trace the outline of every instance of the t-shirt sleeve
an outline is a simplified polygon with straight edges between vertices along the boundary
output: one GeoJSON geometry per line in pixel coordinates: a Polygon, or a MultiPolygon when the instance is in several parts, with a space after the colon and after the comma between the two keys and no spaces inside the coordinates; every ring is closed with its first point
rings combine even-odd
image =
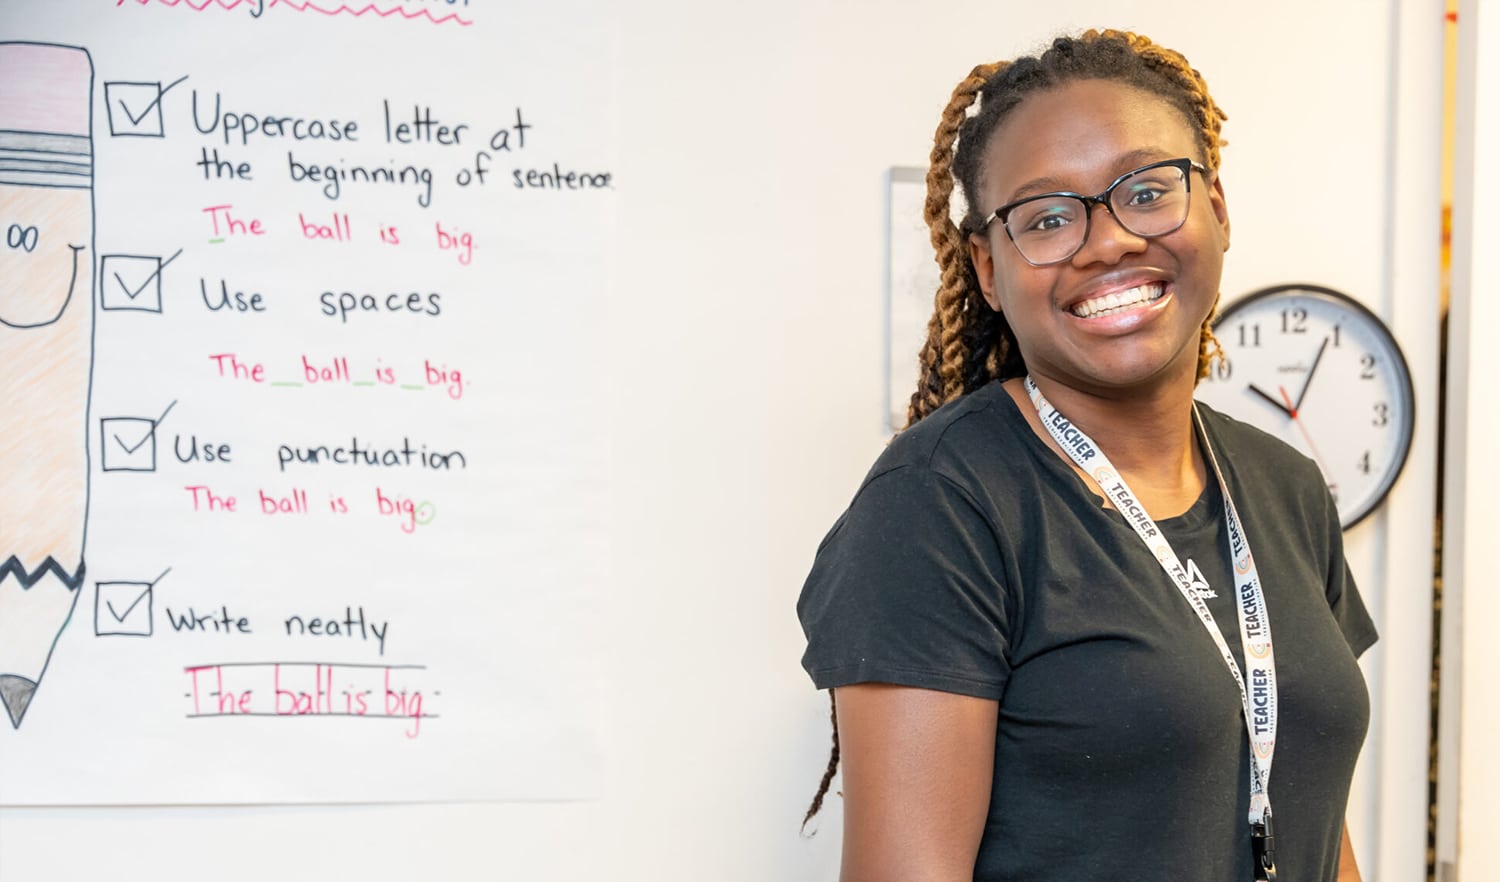
{"type": "Polygon", "coordinates": [[[808,644],[802,663],[819,689],[865,682],[882,682],[994,699],[1001,697],[1010,671],[1006,658],[1008,618],[1002,583],[1003,561],[994,526],[975,505],[969,495],[951,481],[920,466],[904,465],[870,478],[821,545],[798,602],[798,613],[808,644]]]}
{"type": "Polygon", "coordinates": [[[1329,531],[1329,543],[1328,576],[1326,582],[1327,599],[1335,620],[1356,658],[1360,656],[1378,640],[1378,632],[1358,590],[1344,554],[1342,529],[1334,502],[1329,496],[1327,500],[1329,531]]]}

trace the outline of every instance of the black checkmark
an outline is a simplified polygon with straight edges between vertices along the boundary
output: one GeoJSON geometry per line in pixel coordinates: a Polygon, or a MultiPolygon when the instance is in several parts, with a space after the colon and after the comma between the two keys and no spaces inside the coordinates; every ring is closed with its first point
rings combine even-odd
{"type": "Polygon", "coordinates": [[[164,87],[158,87],[158,94],[139,115],[133,114],[121,99],[119,102],[124,113],[132,126],[136,126],[159,105],[166,92],[187,79],[186,75],[164,87]]]}
{"type": "Polygon", "coordinates": [[[117,271],[114,275],[121,288],[129,299],[133,300],[161,274],[167,266],[172,262],[182,253],[182,248],[163,262],[158,258],[158,266],[133,292],[117,271]]]}
{"type": "Polygon", "coordinates": [[[127,445],[117,434],[113,436],[115,441],[124,449],[127,455],[133,454],[152,438],[160,423],[175,405],[177,403],[175,399],[158,418],[151,421],[151,427],[135,445],[127,445]]]}
{"type": "Polygon", "coordinates": [[[111,615],[115,618],[117,622],[123,623],[125,619],[140,602],[148,596],[151,590],[151,586],[147,585],[145,589],[141,591],[135,600],[125,609],[124,613],[117,612],[112,601],[106,600],[106,605],[111,615]]]}
{"type": "Polygon", "coordinates": [[[128,445],[116,434],[113,439],[124,449],[127,454],[133,454],[143,446],[154,435],[155,427],[153,424],[152,429],[145,434],[140,441],[133,445],[128,445]]]}

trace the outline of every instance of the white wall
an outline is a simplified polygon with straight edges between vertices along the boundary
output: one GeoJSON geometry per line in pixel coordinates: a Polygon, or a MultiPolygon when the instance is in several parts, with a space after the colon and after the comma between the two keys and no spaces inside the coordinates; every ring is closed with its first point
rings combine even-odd
{"type": "Polygon", "coordinates": [[[1480,882],[1500,876],[1500,842],[1494,834],[1500,823],[1500,757],[1494,747],[1500,727],[1500,648],[1489,627],[1500,617],[1500,601],[1493,574],[1495,537],[1500,531],[1500,499],[1485,480],[1500,428],[1493,378],[1500,372],[1500,353],[1489,341],[1500,315],[1499,276],[1488,249],[1500,236],[1493,206],[1500,193],[1500,77],[1500,6],[1490,0],[1460,3],[1450,342],[1448,365],[1449,409],[1446,444],[1444,535],[1444,601],[1441,704],[1442,720],[1438,860],[1446,865],[1441,881],[1480,882]]]}
{"type": "Polygon", "coordinates": [[[304,879],[357,873],[375,879],[831,880],[836,876],[839,810],[834,797],[813,840],[799,838],[796,827],[827,758],[827,707],[797,666],[803,643],[792,607],[815,546],[882,445],[881,176],[886,166],[921,164],[947,91],[972,64],[1032,48],[1053,32],[1097,23],[1136,28],[1189,55],[1230,114],[1224,176],[1236,233],[1225,276],[1226,298],[1278,281],[1313,281],[1349,291],[1392,323],[1418,378],[1419,443],[1386,512],[1350,534],[1350,555],[1384,638],[1366,660],[1376,715],[1349,815],[1367,880],[1421,878],[1425,825],[1425,720],[1427,577],[1434,469],[1435,279],[1437,200],[1404,183],[1436,178],[1440,19],[1419,3],[1279,0],[1225,10],[1177,0],[1141,0],[1127,13],[1106,0],[1018,4],[765,0],[755,5],[649,0],[620,15],[618,276],[609,321],[616,331],[610,387],[616,427],[615,581],[606,599],[605,788],[595,803],[9,810],[0,815],[0,881],[18,882],[108,873],[115,879],[304,879]],[[1285,212],[1286,181],[1301,185],[1307,210],[1285,212]]]}

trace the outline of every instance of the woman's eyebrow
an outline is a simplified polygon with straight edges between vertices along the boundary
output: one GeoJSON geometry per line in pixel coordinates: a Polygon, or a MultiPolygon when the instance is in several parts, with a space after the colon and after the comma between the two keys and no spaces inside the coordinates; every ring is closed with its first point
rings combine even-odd
{"type": "MultiPolygon", "coordinates": [[[[1044,175],[1029,180],[1015,189],[1002,204],[1007,204],[1030,196],[1054,192],[1072,191],[1063,179],[1049,175],[1044,175]]],[[[1113,161],[1118,175],[1147,164],[1164,159],[1174,158],[1174,155],[1154,147],[1133,149],[1116,157],[1113,161]]]]}

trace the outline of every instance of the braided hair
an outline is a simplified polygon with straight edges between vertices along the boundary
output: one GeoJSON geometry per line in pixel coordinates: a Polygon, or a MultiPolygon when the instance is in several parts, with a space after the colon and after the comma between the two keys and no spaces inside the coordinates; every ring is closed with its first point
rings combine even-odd
{"type": "MultiPolygon", "coordinates": [[[[1210,173],[1220,168],[1221,124],[1227,117],[1211,97],[1204,79],[1179,52],[1157,45],[1144,36],[1117,30],[1090,30],[1076,37],[1058,37],[1041,55],[978,65],[956,86],[938,124],[930,157],[924,213],[940,272],[940,284],[919,359],[920,375],[908,407],[908,427],[944,405],[993,381],[1025,376],[1027,370],[1009,321],[986,301],[967,248],[967,235],[981,228],[984,219],[976,212],[986,148],[1004,119],[1030,94],[1080,80],[1104,80],[1131,86],[1168,101],[1192,128],[1210,173]],[[966,209],[961,225],[953,223],[950,213],[955,185],[961,186],[966,209]]],[[[838,767],[840,753],[834,692],[829,690],[834,715],[832,752],[816,795],[803,820],[804,827],[820,809],[838,767]]],[[[1212,311],[1199,332],[1198,379],[1206,377],[1213,359],[1223,354],[1211,330],[1212,311]]]]}

